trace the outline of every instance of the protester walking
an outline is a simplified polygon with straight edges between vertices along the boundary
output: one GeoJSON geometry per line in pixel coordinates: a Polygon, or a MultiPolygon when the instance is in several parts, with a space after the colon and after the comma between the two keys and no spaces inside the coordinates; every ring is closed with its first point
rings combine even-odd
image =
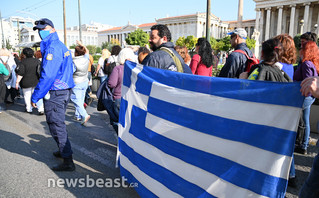
{"type": "Polygon", "coordinates": [[[199,38],[196,44],[196,46],[195,51],[198,53],[193,56],[191,61],[190,66],[191,69],[193,74],[212,77],[212,72],[213,56],[211,46],[209,42],[208,42],[206,38],[199,38]]]}
{"type": "Polygon", "coordinates": [[[32,95],[31,102],[32,106],[36,108],[36,104],[41,98],[45,97],[44,106],[47,123],[49,127],[51,135],[56,142],[59,150],[52,154],[56,157],[61,157],[65,160],[63,163],[53,167],[52,170],[57,171],[74,171],[75,167],[72,156],[73,153],[66,129],[65,120],[65,114],[68,103],[70,99],[71,90],[74,86],[73,75],[73,63],[71,53],[63,43],[59,40],[58,35],[51,20],[44,18],[36,21],[33,30],[37,30],[42,40],[40,46],[43,59],[42,64],[40,79],[32,95]],[[45,95],[49,92],[49,95],[45,95]]]}
{"type": "Polygon", "coordinates": [[[75,72],[73,74],[73,78],[75,85],[72,89],[71,99],[75,106],[75,120],[81,121],[81,124],[84,125],[90,118],[84,107],[84,102],[86,91],[88,87],[89,82],[88,77],[89,57],[89,51],[85,46],[84,47],[80,41],[77,41],[77,45],[78,44],[75,48],[75,56],[73,59],[74,64],[75,68],[75,72]]]}
{"type": "MultiPolygon", "coordinates": [[[[41,65],[41,63],[38,59],[34,58],[34,51],[30,48],[24,48],[22,52],[24,54],[25,58],[19,63],[17,73],[17,79],[15,87],[18,91],[19,87],[19,84],[22,89],[24,97],[24,99],[26,107],[25,111],[29,113],[32,113],[33,106],[32,108],[31,103],[31,97],[37,84],[38,84],[40,76],[39,75],[38,70],[41,65]]],[[[38,110],[39,115],[44,115],[44,110],[43,99],[38,99],[40,100],[36,103],[38,110]]]]}
{"type": "Polygon", "coordinates": [[[1,62],[0,65],[0,113],[4,110],[6,109],[5,106],[4,102],[6,90],[6,84],[5,86],[4,76],[8,76],[9,75],[9,71],[6,69],[5,64],[4,66],[1,62]]]}

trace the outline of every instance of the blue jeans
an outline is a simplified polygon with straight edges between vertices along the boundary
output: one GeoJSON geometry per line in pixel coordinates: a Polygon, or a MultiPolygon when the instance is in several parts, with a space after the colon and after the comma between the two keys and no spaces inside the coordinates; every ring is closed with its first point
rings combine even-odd
{"type": "Polygon", "coordinates": [[[75,106],[75,117],[84,119],[84,118],[88,116],[88,115],[84,107],[84,103],[85,95],[88,85],[88,81],[87,80],[83,82],[75,85],[76,86],[72,88],[72,92],[71,99],[75,106]]]}
{"type": "Polygon", "coordinates": [[[306,180],[301,189],[299,194],[299,198],[318,198],[319,196],[319,154],[317,154],[314,160],[314,162],[311,170],[306,180]]]}
{"type": "Polygon", "coordinates": [[[310,114],[310,110],[311,106],[315,100],[315,98],[308,96],[307,98],[306,96],[303,105],[303,118],[305,125],[305,131],[301,147],[304,149],[307,149],[309,143],[310,129],[310,118],[309,120],[310,114]]]}
{"type": "Polygon", "coordinates": [[[44,107],[47,123],[49,127],[52,136],[56,142],[57,144],[62,157],[65,158],[71,157],[73,152],[72,153],[71,145],[69,141],[65,123],[65,114],[67,107],[67,105],[70,99],[71,92],[70,88],[66,90],[52,90],[48,93],[50,93],[50,99],[48,100],[44,100],[44,107]]]}

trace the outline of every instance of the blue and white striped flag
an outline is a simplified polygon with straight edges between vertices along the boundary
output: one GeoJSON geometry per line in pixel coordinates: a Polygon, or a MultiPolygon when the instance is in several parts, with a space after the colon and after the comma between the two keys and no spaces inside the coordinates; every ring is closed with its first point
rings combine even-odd
{"type": "Polygon", "coordinates": [[[297,125],[300,115],[303,98],[299,91],[300,87],[299,83],[282,83],[206,77],[179,73],[149,67],[126,61],[124,72],[120,113],[119,140],[119,148],[118,152],[121,174],[127,178],[129,182],[138,182],[136,190],[141,197],[234,197],[238,198],[255,197],[284,197],[293,151],[297,125]]]}

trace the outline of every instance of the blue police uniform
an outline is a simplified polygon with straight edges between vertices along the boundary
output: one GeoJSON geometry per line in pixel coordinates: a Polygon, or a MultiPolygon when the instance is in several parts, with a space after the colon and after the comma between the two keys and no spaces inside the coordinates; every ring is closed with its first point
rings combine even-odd
{"type": "Polygon", "coordinates": [[[32,96],[31,101],[35,103],[49,92],[51,98],[44,100],[44,104],[46,119],[52,136],[57,143],[60,153],[63,158],[72,158],[72,152],[71,145],[68,139],[65,122],[65,114],[68,103],[70,99],[71,90],[74,86],[73,75],[74,68],[71,53],[61,41],[60,41],[56,32],[54,32],[41,41],[40,46],[42,55],[41,76],[32,96]]]}

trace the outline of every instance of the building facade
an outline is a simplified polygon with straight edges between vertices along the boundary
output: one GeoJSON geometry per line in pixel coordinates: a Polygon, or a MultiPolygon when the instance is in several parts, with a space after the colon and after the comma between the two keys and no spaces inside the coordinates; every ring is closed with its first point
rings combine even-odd
{"type": "Polygon", "coordinates": [[[256,22],[255,26],[257,31],[260,33],[259,40],[260,43],[279,34],[287,33],[293,37],[298,34],[302,34],[306,32],[316,32],[318,35],[319,13],[319,0],[254,0],[256,3],[256,22]]]}
{"type": "Polygon", "coordinates": [[[1,41],[4,40],[4,42],[9,42],[10,45],[15,46],[21,42],[21,33],[22,32],[18,31],[24,28],[29,28],[33,27],[34,23],[34,20],[30,18],[25,18],[17,16],[13,16],[2,20],[2,27],[0,26],[1,37],[1,41]],[[1,29],[3,26],[3,30],[1,29]],[[20,35],[20,39],[19,37],[20,35]]]}
{"type": "Polygon", "coordinates": [[[121,46],[125,46],[126,44],[125,40],[128,36],[128,34],[138,29],[142,29],[144,32],[149,33],[150,33],[150,28],[157,23],[149,23],[138,25],[133,25],[128,22],[129,23],[125,26],[120,27],[116,27],[98,32],[98,46],[102,46],[102,43],[105,42],[110,42],[115,39],[116,40],[118,40],[121,46]]]}
{"type": "MultiPolygon", "coordinates": [[[[195,13],[197,14],[178,16],[158,19],[155,21],[159,24],[163,24],[167,25],[170,30],[172,34],[172,40],[175,41],[180,37],[182,36],[186,37],[192,35],[198,38],[207,36],[206,35],[206,13],[195,13]]],[[[214,16],[216,15],[211,14],[211,27],[210,36],[219,39],[224,37],[228,31],[229,25],[228,23],[224,22],[218,17],[214,16]]]]}

